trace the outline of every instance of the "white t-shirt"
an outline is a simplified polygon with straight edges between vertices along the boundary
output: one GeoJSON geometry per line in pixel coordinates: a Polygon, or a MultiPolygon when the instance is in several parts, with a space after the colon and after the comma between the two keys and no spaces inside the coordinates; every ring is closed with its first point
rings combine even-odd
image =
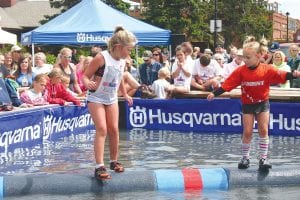
{"type": "Polygon", "coordinates": [[[244,65],[244,62],[243,62],[239,65],[236,64],[235,59],[233,61],[229,63],[225,63],[223,66],[223,75],[224,79],[227,79],[232,72],[237,68],[240,66],[244,65]]]}
{"type": "Polygon", "coordinates": [[[153,90],[157,97],[155,98],[158,99],[165,99],[167,97],[166,88],[168,88],[170,85],[170,83],[164,79],[158,79],[154,81],[151,87],[152,91],[153,90]]]}
{"type": "Polygon", "coordinates": [[[35,75],[42,74],[47,74],[51,72],[53,68],[54,67],[50,64],[45,64],[41,67],[36,67],[38,66],[33,67],[33,69],[32,69],[35,74],[35,75]]]}
{"type": "Polygon", "coordinates": [[[222,69],[217,61],[211,59],[210,64],[205,67],[203,67],[200,63],[200,59],[197,59],[195,62],[195,63],[192,74],[194,76],[198,75],[199,76],[201,80],[205,81],[215,77],[218,76],[222,76],[222,69]]]}
{"type": "MultiPolygon", "coordinates": [[[[188,89],[189,92],[190,90],[190,88],[192,76],[187,77],[184,73],[183,70],[180,70],[179,75],[175,78],[174,79],[174,86],[182,86],[188,89]]],[[[192,67],[191,62],[187,61],[186,61],[184,65],[184,68],[190,73],[192,73],[192,67]]],[[[177,70],[178,66],[177,67],[177,62],[174,62],[172,68],[172,73],[173,73],[177,70]]]]}

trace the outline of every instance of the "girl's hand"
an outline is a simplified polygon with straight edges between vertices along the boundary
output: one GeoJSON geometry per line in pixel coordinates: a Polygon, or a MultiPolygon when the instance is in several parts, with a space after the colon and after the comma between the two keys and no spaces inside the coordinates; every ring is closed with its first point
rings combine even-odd
{"type": "Polygon", "coordinates": [[[213,93],[209,93],[207,97],[207,99],[208,101],[212,101],[215,96],[213,93]]]}
{"type": "Polygon", "coordinates": [[[87,84],[87,89],[90,90],[96,90],[97,88],[96,82],[92,81],[89,81],[88,86],[87,84]]]}
{"type": "Polygon", "coordinates": [[[133,105],[133,101],[132,97],[126,94],[124,97],[130,107],[131,106],[133,105]]]}
{"type": "Polygon", "coordinates": [[[296,70],[293,72],[293,76],[296,77],[300,77],[300,71],[296,70]]]}

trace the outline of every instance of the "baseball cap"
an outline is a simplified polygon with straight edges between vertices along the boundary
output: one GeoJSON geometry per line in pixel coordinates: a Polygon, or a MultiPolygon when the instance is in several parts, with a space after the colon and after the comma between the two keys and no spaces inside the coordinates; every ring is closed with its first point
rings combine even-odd
{"type": "Polygon", "coordinates": [[[17,45],[15,45],[11,47],[11,52],[17,51],[21,51],[23,49],[17,45]]]}
{"type": "Polygon", "coordinates": [[[275,53],[275,51],[280,49],[279,44],[278,42],[272,42],[271,47],[270,45],[269,51],[273,53],[274,51],[275,53]]]}
{"type": "Polygon", "coordinates": [[[147,50],[143,52],[143,57],[142,55],[143,60],[148,60],[153,56],[151,51],[147,50]]]}

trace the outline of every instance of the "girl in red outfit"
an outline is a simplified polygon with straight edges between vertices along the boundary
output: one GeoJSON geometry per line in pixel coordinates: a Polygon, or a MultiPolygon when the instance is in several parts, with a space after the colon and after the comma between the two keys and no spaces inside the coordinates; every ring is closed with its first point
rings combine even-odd
{"type": "Polygon", "coordinates": [[[62,106],[65,105],[69,105],[72,103],[78,106],[80,106],[81,105],[80,100],[70,94],[65,88],[61,82],[62,72],[59,68],[54,68],[48,75],[50,79],[46,85],[45,96],[47,100],[50,104],[58,104],[62,106]]]}
{"type": "Polygon", "coordinates": [[[240,85],[241,87],[241,95],[243,118],[242,116],[243,124],[242,149],[243,156],[238,165],[238,169],[245,169],[249,167],[250,147],[252,136],[254,121],[256,118],[258,125],[258,130],[260,139],[259,144],[260,153],[259,158],[259,170],[267,170],[272,167],[267,160],[269,141],[268,135],[269,115],[269,93],[270,85],[284,83],[288,80],[298,77],[300,77],[300,71],[287,72],[278,70],[271,65],[260,63],[261,52],[260,51],[261,48],[259,43],[255,41],[250,41],[245,43],[243,49],[243,56],[245,65],[237,68],[224,82],[221,87],[207,96],[207,100],[212,100],[215,96],[219,96],[226,91],[230,91],[240,85]]]}

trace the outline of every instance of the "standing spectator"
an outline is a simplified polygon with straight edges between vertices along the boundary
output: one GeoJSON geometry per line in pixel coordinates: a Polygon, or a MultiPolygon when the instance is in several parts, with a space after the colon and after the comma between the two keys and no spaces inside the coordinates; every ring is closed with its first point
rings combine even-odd
{"type": "Polygon", "coordinates": [[[5,65],[4,63],[5,57],[4,55],[1,54],[1,56],[3,56],[3,63],[0,63],[0,78],[4,78],[8,76],[9,75],[9,71],[5,65]]]}
{"type": "MultiPolygon", "coordinates": [[[[273,55],[273,66],[277,69],[279,69],[287,72],[291,72],[291,68],[290,67],[285,61],[285,56],[283,52],[281,51],[275,51],[273,55]]],[[[285,81],[287,82],[277,85],[280,86],[282,88],[290,88],[290,81],[285,81]]]]}
{"type": "Polygon", "coordinates": [[[144,84],[148,86],[152,85],[152,84],[158,77],[158,72],[162,65],[154,60],[152,52],[148,50],[147,50],[143,52],[143,59],[144,63],[141,64],[139,68],[140,81],[142,85],[143,84],[144,84]]]}
{"type": "Polygon", "coordinates": [[[100,46],[95,45],[91,47],[90,53],[92,57],[94,57],[103,50],[102,49],[100,46]]]}
{"type": "Polygon", "coordinates": [[[17,45],[15,45],[11,47],[12,64],[12,67],[11,67],[14,72],[17,68],[19,61],[19,60],[21,56],[21,52],[22,48],[17,45]]]}
{"type": "Polygon", "coordinates": [[[96,162],[95,171],[95,178],[98,180],[109,179],[110,175],[106,170],[104,162],[104,153],[106,136],[109,136],[110,161],[110,169],[119,173],[124,171],[123,165],[118,161],[119,145],[119,127],[118,129],[119,119],[118,96],[117,97],[118,88],[120,87],[122,93],[129,105],[133,104],[132,98],[127,94],[122,80],[125,66],[125,60],[129,55],[131,51],[137,43],[136,37],[130,32],[121,27],[116,27],[116,30],[108,42],[108,50],[98,53],[91,62],[84,74],[83,79],[85,85],[89,92],[87,98],[89,111],[95,125],[96,131],[94,143],[95,158],[96,162]]]}
{"type": "MultiPolygon", "coordinates": [[[[289,56],[287,64],[290,66],[292,71],[295,70],[299,70],[300,68],[300,63],[299,46],[296,44],[291,44],[289,48],[289,56]]],[[[291,81],[290,83],[292,88],[300,88],[300,78],[292,80],[291,81]]]]}
{"type": "Polygon", "coordinates": [[[234,58],[232,62],[228,63],[225,63],[223,66],[223,78],[226,79],[227,79],[232,72],[237,68],[242,65],[244,65],[243,58],[243,51],[242,49],[238,49],[236,53],[236,57],[234,58]]]}
{"type": "Polygon", "coordinates": [[[226,49],[224,49],[223,45],[219,44],[218,44],[215,49],[215,53],[218,53],[222,55],[224,59],[224,63],[228,63],[228,61],[230,58],[231,57],[227,54],[226,49]]]}
{"type": "Polygon", "coordinates": [[[13,69],[13,65],[12,60],[11,52],[8,52],[4,54],[4,63],[3,65],[7,68],[9,75],[13,75],[13,74],[15,71],[15,69],[13,69]]]}
{"type": "Polygon", "coordinates": [[[163,66],[163,57],[161,51],[154,50],[152,53],[153,57],[153,60],[159,63],[163,66]]]}
{"type": "Polygon", "coordinates": [[[13,75],[15,76],[16,80],[17,83],[22,87],[29,87],[32,85],[35,75],[32,71],[32,67],[28,57],[25,57],[21,56],[19,60],[18,67],[17,65],[17,70],[15,71],[13,75]]]}
{"type": "Polygon", "coordinates": [[[75,92],[79,95],[81,95],[82,91],[81,88],[80,88],[77,80],[76,71],[75,67],[73,63],[71,63],[72,54],[72,50],[68,48],[62,48],[60,51],[59,55],[59,59],[58,62],[54,67],[60,68],[64,76],[65,76],[69,77],[70,81],[70,83],[69,87],[71,91],[75,92]]]}
{"type": "Polygon", "coordinates": [[[223,68],[224,60],[224,59],[223,55],[222,55],[218,53],[217,53],[213,55],[213,59],[217,61],[217,63],[221,66],[219,67],[223,68]]]}
{"type": "Polygon", "coordinates": [[[39,52],[34,55],[34,59],[35,63],[34,61],[35,66],[33,67],[33,71],[36,75],[41,74],[49,74],[53,68],[54,67],[50,64],[47,64],[46,61],[46,56],[43,52],[39,52]]]}

